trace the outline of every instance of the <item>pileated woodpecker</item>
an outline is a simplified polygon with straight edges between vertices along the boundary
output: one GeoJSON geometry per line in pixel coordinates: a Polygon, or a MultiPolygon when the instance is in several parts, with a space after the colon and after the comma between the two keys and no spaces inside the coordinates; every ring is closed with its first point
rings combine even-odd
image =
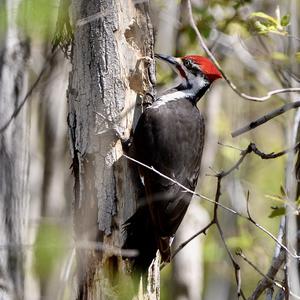
{"type": "MultiPolygon", "coordinates": [[[[209,59],[198,55],[191,55],[178,58],[166,55],[156,54],[156,58],[163,60],[175,68],[181,80],[179,85],[164,92],[161,96],[157,98],[151,106],[145,109],[138,122],[134,132],[132,145],[134,158],[146,165],[154,168],[158,171],[184,186],[194,191],[198,179],[204,142],[205,130],[204,118],[197,108],[196,104],[215,80],[222,77],[221,73],[209,59]]],[[[190,193],[185,192],[179,185],[144,167],[138,166],[139,173],[145,188],[145,201],[141,201],[138,209],[134,215],[126,221],[125,228],[127,235],[123,248],[128,249],[136,249],[140,252],[134,261],[134,266],[141,271],[146,271],[159,248],[163,261],[169,261],[171,256],[170,249],[171,242],[185,214],[192,197],[190,193]]]]}

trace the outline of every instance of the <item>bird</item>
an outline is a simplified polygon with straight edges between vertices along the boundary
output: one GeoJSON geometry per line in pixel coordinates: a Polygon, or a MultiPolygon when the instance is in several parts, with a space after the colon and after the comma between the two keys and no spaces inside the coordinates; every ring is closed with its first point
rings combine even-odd
{"type": "Polygon", "coordinates": [[[199,55],[187,55],[183,57],[177,57],[161,54],[155,54],[156,58],[168,63],[176,72],[180,80],[178,85],[167,90],[157,97],[151,106],[147,107],[141,115],[134,131],[132,141],[132,155],[134,159],[150,168],[154,168],[157,172],[138,164],[138,172],[144,187],[144,195],[139,201],[137,211],[124,224],[124,229],[126,236],[122,249],[136,249],[139,253],[133,260],[133,269],[142,273],[146,271],[159,250],[163,262],[169,262],[171,258],[171,244],[175,234],[186,212],[193,195],[185,191],[182,186],[194,191],[198,180],[205,137],[205,122],[203,114],[197,108],[197,103],[211,86],[214,81],[222,77],[221,73],[210,59],[199,55]],[[164,175],[173,180],[168,179],[160,174],[164,175]]]}

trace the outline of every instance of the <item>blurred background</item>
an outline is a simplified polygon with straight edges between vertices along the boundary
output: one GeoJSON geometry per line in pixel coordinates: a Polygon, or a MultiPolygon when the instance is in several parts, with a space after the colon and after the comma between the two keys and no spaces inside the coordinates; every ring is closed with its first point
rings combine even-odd
{"type": "MultiPolygon", "coordinates": [[[[5,47],[13,47],[14,39],[19,38],[16,29],[21,30],[23,35],[22,45],[27,52],[23,69],[29,87],[35,85],[24,106],[27,112],[28,124],[24,134],[30,136],[30,145],[18,145],[28,147],[29,166],[27,172],[30,185],[26,210],[23,214],[28,214],[28,235],[24,247],[25,271],[25,299],[70,299],[75,265],[72,226],[72,178],[67,129],[67,104],[66,95],[70,65],[67,45],[63,52],[57,48],[52,52],[52,43],[57,37],[56,28],[60,3],[56,0],[23,0],[12,2],[17,4],[9,14],[6,6],[0,1],[0,65],[4,64],[3,52],[5,47]],[[24,11],[32,17],[26,19],[22,18],[24,11]]],[[[224,71],[240,91],[250,95],[263,96],[270,90],[299,85],[300,71],[299,0],[246,0],[242,1],[228,0],[196,0],[192,2],[195,21],[209,48],[216,57],[224,71]]],[[[216,178],[211,175],[231,167],[240,157],[240,149],[244,149],[253,141],[259,149],[267,153],[280,151],[294,145],[293,134],[296,124],[293,110],[254,130],[235,138],[231,138],[231,132],[285,103],[296,100],[296,96],[292,94],[281,94],[263,103],[252,102],[241,98],[232,91],[224,80],[219,80],[199,103],[199,108],[205,115],[207,127],[206,145],[202,161],[202,169],[197,191],[213,200],[216,189],[216,178]]],[[[177,255],[174,261],[162,270],[161,299],[191,300],[236,299],[236,288],[234,269],[218,233],[213,226],[205,236],[197,237],[177,255]]],[[[246,198],[249,191],[249,207],[253,218],[277,237],[282,213],[274,214],[274,208],[283,206],[285,199],[285,190],[288,174],[292,174],[285,156],[272,160],[263,160],[252,154],[247,156],[243,164],[223,181],[221,202],[239,212],[246,215],[246,198]]],[[[155,52],[177,56],[192,54],[204,54],[188,21],[187,4],[185,0],[152,0],[151,13],[155,34],[155,52]]],[[[246,257],[255,263],[256,267],[266,274],[275,250],[275,242],[248,221],[219,208],[219,216],[227,244],[232,253],[241,248],[246,257]]],[[[176,237],[174,244],[175,248],[207,224],[211,218],[213,206],[209,203],[195,198],[176,237]]],[[[262,277],[244,261],[237,258],[241,267],[242,287],[246,295],[250,295],[262,277]]],[[[174,80],[175,74],[160,62],[157,66],[157,89],[164,89],[174,80]]],[[[8,78],[1,77],[0,96],[5,104],[3,96],[5,86],[10,84],[8,78]]],[[[10,112],[1,116],[0,129],[7,122],[10,112]]],[[[278,278],[284,278],[284,270],[280,270],[278,278]]]]}

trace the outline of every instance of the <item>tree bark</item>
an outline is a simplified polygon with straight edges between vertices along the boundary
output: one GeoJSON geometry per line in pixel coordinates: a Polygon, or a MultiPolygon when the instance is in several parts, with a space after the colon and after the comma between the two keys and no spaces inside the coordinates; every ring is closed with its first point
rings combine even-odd
{"type": "Polygon", "coordinates": [[[72,0],[73,23],[75,28],[72,61],[73,68],[70,77],[68,94],[69,106],[68,122],[75,183],[75,197],[73,205],[75,238],[78,244],[87,246],[97,242],[99,247],[87,250],[77,248],[78,285],[79,283],[78,299],[108,299],[112,297],[108,287],[113,285],[118,273],[123,273],[124,265],[119,250],[123,242],[122,225],[127,218],[133,214],[138,193],[137,182],[127,161],[122,158],[122,146],[113,129],[125,129],[128,133],[141,111],[135,107],[136,100],[141,101],[141,95],[154,92],[149,74],[153,74],[153,39],[151,23],[149,18],[148,5],[143,1],[124,1],[102,0],[98,1],[72,0]],[[112,250],[108,251],[108,246],[113,246],[112,250]]]}
{"type": "MultiPolygon", "coordinates": [[[[300,238],[299,233],[300,222],[299,218],[290,207],[290,205],[286,205],[286,244],[291,251],[295,250],[299,253],[300,238]]],[[[299,182],[297,182],[297,169],[295,175],[295,168],[294,163],[295,157],[295,153],[289,153],[286,164],[285,175],[286,179],[285,186],[288,195],[288,199],[293,206],[293,202],[298,200],[299,194],[299,182]]],[[[286,258],[286,266],[287,286],[292,292],[298,295],[300,294],[300,282],[299,263],[297,263],[287,255],[286,258]]],[[[299,109],[295,114],[293,122],[291,122],[286,130],[286,139],[289,145],[293,145],[299,141],[300,115],[299,109]]],[[[299,32],[299,22],[297,14],[291,14],[290,34],[293,36],[298,36],[299,32]]],[[[298,47],[297,42],[294,38],[289,41],[288,49],[290,56],[297,52],[298,47]]],[[[299,2],[292,0],[285,4],[287,5],[290,11],[297,11],[300,7],[299,2]]],[[[291,71],[294,74],[299,74],[299,65],[293,64],[291,71]]],[[[290,86],[295,86],[299,85],[297,81],[296,83],[291,76],[289,81],[290,86]]],[[[292,101],[297,101],[300,95],[296,94],[292,94],[290,97],[292,101]]],[[[285,297],[288,299],[295,299],[286,293],[285,297]]],[[[299,152],[298,154],[298,160],[299,158],[299,152]]]]}
{"type": "MultiPolygon", "coordinates": [[[[24,240],[28,210],[28,168],[29,164],[28,147],[28,113],[26,103],[22,110],[18,115],[0,135],[0,243],[1,247],[0,256],[0,299],[22,299],[24,290],[24,276],[23,265],[24,259],[23,254],[22,244],[24,240]]],[[[6,20],[2,20],[6,33],[3,47],[0,52],[0,128],[4,125],[12,115],[24,98],[27,91],[27,79],[26,64],[29,54],[29,47],[24,37],[17,26],[17,11],[21,0],[11,0],[6,2],[6,20]]]]}

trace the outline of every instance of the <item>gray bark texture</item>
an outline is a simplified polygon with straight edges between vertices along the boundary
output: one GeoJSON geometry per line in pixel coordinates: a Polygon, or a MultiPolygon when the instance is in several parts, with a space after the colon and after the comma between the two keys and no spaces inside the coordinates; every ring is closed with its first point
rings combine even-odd
{"type": "Polygon", "coordinates": [[[77,249],[78,287],[78,299],[109,299],[114,296],[104,286],[107,281],[110,287],[117,274],[124,272],[125,267],[119,250],[123,243],[122,226],[125,220],[133,214],[138,193],[137,181],[130,165],[122,156],[122,146],[113,129],[128,133],[141,112],[140,105],[136,107],[136,101],[141,102],[143,95],[154,91],[150,80],[153,68],[153,38],[148,6],[145,1],[83,0],[72,0],[73,23],[75,31],[72,58],[72,70],[70,77],[68,93],[69,109],[68,121],[75,182],[75,199],[73,204],[75,237],[77,243],[89,245],[99,243],[98,249],[81,250],[77,249]],[[112,250],[108,251],[108,246],[113,246],[112,250]]]}
{"type": "MultiPolygon", "coordinates": [[[[26,105],[23,108],[6,129],[0,133],[0,243],[1,247],[0,256],[0,299],[23,299],[24,278],[23,265],[24,259],[21,245],[24,241],[24,237],[28,210],[28,168],[29,164],[28,139],[28,111],[26,105]]],[[[17,26],[17,11],[20,0],[9,0],[4,5],[6,12],[6,20],[1,19],[1,28],[6,28],[5,36],[0,44],[0,128],[7,122],[24,98],[27,91],[27,81],[26,64],[29,54],[29,50],[28,45],[17,26]]]]}

